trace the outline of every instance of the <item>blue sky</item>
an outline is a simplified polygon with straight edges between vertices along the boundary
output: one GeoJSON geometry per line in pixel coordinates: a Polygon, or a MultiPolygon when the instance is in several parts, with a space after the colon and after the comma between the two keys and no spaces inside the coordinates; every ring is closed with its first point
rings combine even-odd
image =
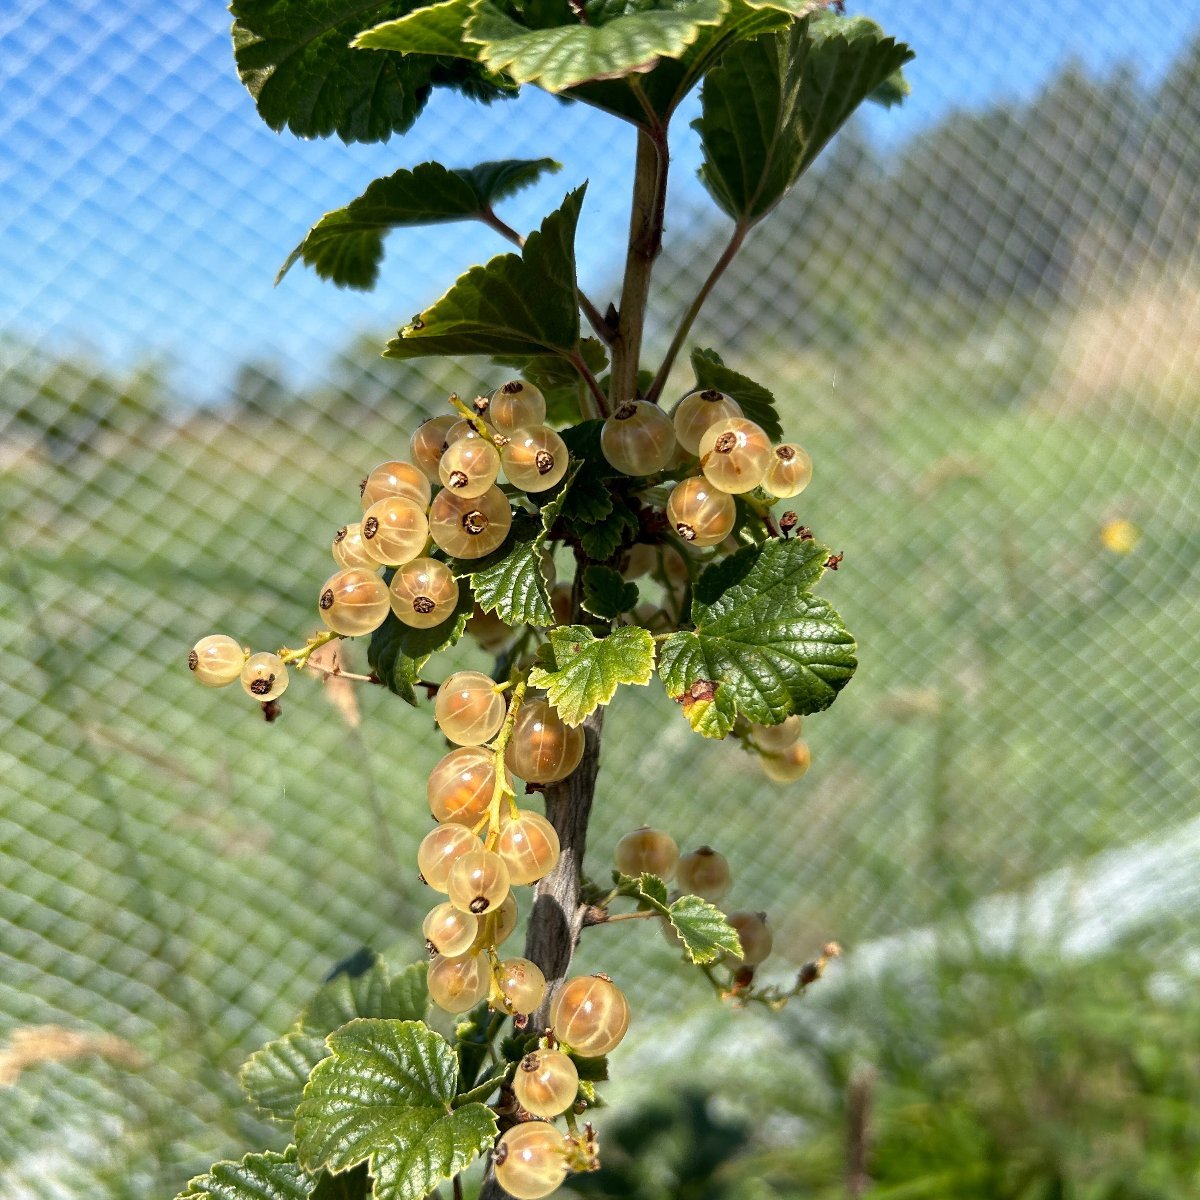
{"type": "MultiPolygon", "coordinates": [[[[564,163],[563,173],[509,203],[505,215],[517,227],[530,228],[580,179],[592,176],[579,243],[584,282],[612,275],[603,248],[625,226],[632,137],[627,128],[581,106],[565,106],[532,89],[517,102],[487,109],[439,94],[409,137],[378,146],[307,143],[266,129],[237,80],[228,44],[228,15],[216,0],[5,0],[0,19],[0,328],[61,349],[84,348],[121,362],[159,351],[178,364],[180,388],[202,396],[219,395],[235,358],[278,359],[296,379],[310,372],[357,330],[388,331],[441,293],[466,265],[505,248],[493,234],[469,225],[392,235],[380,288],[367,296],[335,289],[297,268],[277,290],[271,285],[278,265],[313,220],[356,195],[374,177],[436,156],[455,166],[490,158],[551,155],[564,163]]],[[[1033,0],[1022,7],[993,0],[872,0],[851,9],[866,12],[919,51],[910,73],[915,93],[904,109],[867,113],[868,130],[880,145],[892,149],[955,107],[979,107],[1000,98],[1029,97],[1065,61],[1075,59],[1100,72],[1126,60],[1156,79],[1200,25],[1200,0],[1167,5],[1113,0],[1033,0]]],[[[699,158],[683,112],[676,133],[676,212],[693,211],[705,201],[693,177],[699,158]]]]}

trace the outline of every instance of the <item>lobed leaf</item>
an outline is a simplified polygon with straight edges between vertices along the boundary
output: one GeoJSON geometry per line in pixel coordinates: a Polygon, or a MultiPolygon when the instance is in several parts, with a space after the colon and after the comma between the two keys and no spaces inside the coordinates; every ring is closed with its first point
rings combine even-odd
{"type": "Polygon", "coordinates": [[[293,1120],[311,1071],[328,1053],[323,1034],[304,1029],[295,1029],[266,1044],[253,1054],[243,1066],[239,1077],[242,1088],[253,1105],[275,1119],[288,1122],[293,1120]]]}
{"type": "Polygon", "coordinates": [[[467,271],[442,298],[407,324],[388,345],[384,356],[403,359],[428,355],[570,355],[576,347],[580,333],[574,241],[585,185],[568,194],[562,206],[545,218],[539,230],[530,234],[520,254],[506,253],[467,271]]]}
{"type": "Polygon", "coordinates": [[[531,686],[544,689],[559,714],[568,725],[577,726],[595,709],[610,702],[620,684],[647,685],[653,675],[655,647],[654,639],[647,631],[635,626],[622,627],[602,638],[596,638],[586,626],[571,625],[553,628],[549,635],[549,652],[553,669],[535,667],[529,677],[531,686]]]}
{"type": "Polygon", "coordinates": [[[385,235],[395,228],[482,219],[495,203],[535,182],[543,173],[558,171],[562,165],[549,158],[534,160],[508,160],[484,163],[470,168],[450,169],[431,161],[371,182],[364,193],[344,207],[324,215],[286,259],[276,278],[277,284],[299,259],[315,269],[319,276],[346,288],[369,289],[377,282],[385,235]]]}
{"type": "MultiPolygon", "coordinates": [[[[506,623],[513,626],[525,624],[543,627],[554,624],[547,583],[542,571],[542,557],[545,532],[542,521],[526,514],[519,514],[514,520],[509,539],[487,566],[474,570],[470,577],[476,603],[486,612],[494,612],[506,623]]],[[[460,563],[460,567],[470,568],[470,563],[460,563]]]]}
{"type": "Polygon", "coordinates": [[[829,706],[857,667],[854,641],[829,603],[812,595],[811,588],[820,579],[828,550],[813,541],[771,539],[761,546],[749,546],[704,571],[694,587],[691,607],[695,630],[673,634],[660,646],[659,671],[669,695],[681,705],[691,725],[706,737],[725,737],[739,713],[752,722],[774,725],[792,713],[813,713],[829,706]]]}
{"type": "Polygon", "coordinates": [[[354,48],[397,52],[401,54],[425,54],[479,60],[478,47],[465,41],[463,37],[465,26],[472,14],[473,0],[443,0],[443,2],[415,9],[398,18],[377,24],[358,33],[351,43],[354,48]]]}
{"type": "Polygon", "coordinates": [[[613,503],[612,511],[601,521],[590,525],[578,532],[579,540],[587,556],[594,561],[602,562],[612,558],[621,547],[632,542],[640,529],[638,518],[627,503],[613,503]]]}
{"type": "Polygon", "coordinates": [[[625,580],[619,572],[612,568],[598,565],[585,567],[583,575],[583,592],[582,607],[591,614],[609,620],[614,619],[622,613],[633,609],[638,604],[639,590],[636,584],[625,580]]]}
{"type": "Polygon", "coordinates": [[[773,441],[782,440],[784,433],[773,394],[766,388],[727,366],[715,350],[696,348],[692,352],[691,361],[696,377],[695,390],[714,389],[724,392],[739,403],[746,418],[759,424],[773,441]]]}
{"type": "Polygon", "coordinates": [[[318,1179],[309,1175],[298,1165],[296,1147],[290,1146],[284,1153],[268,1152],[247,1154],[241,1161],[222,1161],[215,1164],[205,1173],[192,1178],[176,1200],[314,1200],[318,1179]]]}
{"type": "Polygon", "coordinates": [[[702,94],[702,115],[692,124],[699,132],[705,157],[699,176],[721,209],[742,225],[752,226],[774,208],[858,106],[913,57],[908,47],[885,36],[874,22],[857,20],[831,27],[821,17],[797,22],[790,31],[764,35],[732,45],[705,79],[702,94]]]}
{"type": "Polygon", "coordinates": [[[344,1170],[368,1162],[377,1200],[420,1200],[489,1149],[498,1133],[494,1113],[476,1101],[452,1110],[458,1076],[457,1058],[445,1039],[420,1022],[359,1019],[329,1037],[330,1055],[315,1068],[297,1114],[296,1133],[300,1162],[308,1169],[344,1170]]]}
{"type": "Polygon", "coordinates": [[[714,961],[724,953],[740,956],[742,951],[740,940],[735,929],[729,925],[723,912],[714,905],[695,895],[687,895],[678,898],[669,905],[668,915],[690,961],[699,964],[706,964],[714,961]]]}
{"type": "Polygon", "coordinates": [[[517,22],[501,8],[487,0],[475,0],[474,14],[466,26],[465,40],[480,46],[480,60],[494,72],[504,72],[519,83],[532,82],[554,94],[591,81],[615,79],[651,69],[661,58],[679,58],[706,27],[720,23],[729,0],[674,0],[636,7],[619,5],[616,15],[589,4],[588,21],[580,21],[568,13],[566,23],[546,28],[529,28],[517,22]]]}

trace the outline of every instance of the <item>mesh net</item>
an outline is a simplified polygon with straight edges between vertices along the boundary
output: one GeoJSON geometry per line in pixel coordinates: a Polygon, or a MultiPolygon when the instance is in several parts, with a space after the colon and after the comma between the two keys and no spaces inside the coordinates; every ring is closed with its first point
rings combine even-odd
{"type": "MultiPolygon", "coordinates": [[[[300,143],[265,130],[233,73],[220,9],[176,3],[29,2],[0,17],[6,100],[0,119],[0,477],[4,488],[0,729],[0,1198],[169,1195],[217,1156],[278,1140],[239,1099],[235,1070],[251,1048],[287,1026],[325,971],[363,944],[417,958],[423,901],[412,854],[427,821],[423,780],[440,753],[429,716],[369,687],[356,693],[362,724],[350,724],[299,680],[272,727],[234,697],[197,689],[182,668],[188,646],[213,629],[268,649],[308,632],[333,530],[356,513],[355,483],[445,399],[502,378],[486,364],[395,366],[377,358],[383,339],[466,266],[501,249],[491,234],[458,225],[393,239],[377,292],[337,292],[298,268],[273,292],[273,272],[310,222],[401,162],[555,155],[564,172],[509,203],[506,219],[528,229],[590,170],[580,263],[587,289],[606,304],[626,215],[630,134],[597,113],[539,97],[480,111],[441,96],[405,142],[373,147],[300,143]]],[[[623,696],[611,715],[591,850],[600,871],[620,833],[645,821],[720,847],[736,866],[735,904],[773,911],[781,963],[800,963],[831,935],[852,947],[922,929],[979,901],[1069,876],[1099,886],[1063,889],[1047,925],[1101,942],[1138,929],[1173,939],[1200,899],[1177,854],[1200,843],[1196,819],[1198,390],[1200,386],[1200,9],[1184,3],[1155,14],[1152,36],[1094,3],[1039,5],[1025,30],[956,0],[924,13],[885,3],[873,14],[920,51],[907,108],[861,116],[747,247],[709,302],[693,338],[776,391],[787,427],[817,462],[800,518],[847,558],[823,586],[861,642],[861,670],[834,710],[808,724],[815,765],[800,785],[770,788],[737,750],[696,740],[658,686],[623,696]]],[[[680,118],[667,248],[656,280],[653,340],[660,348],[727,234],[693,177],[699,154],[680,118]]],[[[643,930],[620,950],[634,997],[682,994],[665,943],[643,930]]],[[[612,966],[607,942],[584,947],[585,962],[612,966]]]]}

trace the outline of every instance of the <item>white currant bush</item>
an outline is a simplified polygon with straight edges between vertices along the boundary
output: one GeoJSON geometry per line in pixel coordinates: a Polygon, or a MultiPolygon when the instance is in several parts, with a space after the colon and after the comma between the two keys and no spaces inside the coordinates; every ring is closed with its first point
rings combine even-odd
{"type": "Polygon", "coordinates": [[[621,294],[602,307],[578,283],[574,242],[586,184],[523,237],[495,213],[503,199],[558,168],[550,159],[400,169],[315,225],[283,266],[303,262],[340,286],[372,287],[390,230],[452,220],[483,222],[517,248],[465,273],[446,294],[398,329],[384,356],[490,356],[501,382],[462,376],[460,395],[430,397],[406,447],[346,481],[349,509],[358,477],[361,516],[335,532],[330,563],[314,572],[313,632],[298,647],[252,652],[226,633],[201,637],[187,663],[204,687],[240,683],[273,721],[290,678],[331,674],[433,711],[404,734],[441,744],[424,799],[435,825],[411,851],[430,909],[412,938],[428,958],[399,970],[368,954],[341,965],[291,1029],[253,1055],[241,1074],[250,1101],[289,1129],[291,1147],[218,1164],[188,1185],[188,1198],[313,1197],[338,1196],[420,1200],[450,1180],[456,1198],[477,1160],[485,1198],[549,1196],[574,1172],[602,1169],[602,1146],[588,1117],[610,1068],[637,1072],[621,1043],[638,1016],[624,994],[620,936],[588,931],[630,919],[652,919],[720,1000],[781,1006],[818,978],[837,947],[830,943],[788,983],[761,980],[774,941],[766,914],[721,906],[736,891],[736,869],[716,847],[680,845],[671,829],[633,829],[617,843],[613,868],[586,873],[582,855],[600,765],[603,712],[623,688],[659,682],[698,736],[736,741],[769,787],[800,780],[811,762],[800,720],[830,706],[856,669],[856,644],[817,584],[842,562],[789,507],[814,478],[808,451],[786,436],[772,391],[697,346],[687,382],[675,390],[674,371],[703,302],[737,251],[863,101],[902,99],[908,48],[825,0],[655,2],[636,11],[553,3],[526,25],[522,9],[479,3],[408,8],[349,0],[233,0],[236,67],[268,125],[298,134],[377,142],[409,129],[433,86],[500,102],[528,83],[627,123],[638,148],[621,294]],[[652,373],[643,368],[642,341],[669,180],[668,125],[682,99],[700,86],[701,181],[732,224],[730,238],[652,373]],[[599,975],[571,974],[579,937],[606,937],[612,965],[599,975]],[[455,649],[466,638],[495,658],[491,671],[463,669],[455,649]],[[525,953],[500,950],[526,914],[525,953]],[[366,670],[347,671],[354,640],[365,646],[366,670]]]}

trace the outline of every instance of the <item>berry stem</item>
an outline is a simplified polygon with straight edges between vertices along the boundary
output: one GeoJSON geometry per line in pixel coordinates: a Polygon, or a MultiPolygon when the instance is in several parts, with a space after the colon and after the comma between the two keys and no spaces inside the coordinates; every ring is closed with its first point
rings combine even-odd
{"type": "MultiPolygon", "coordinates": [[[[278,652],[279,658],[286,664],[290,664],[302,669],[307,665],[310,657],[314,651],[330,642],[338,639],[342,636],[329,630],[311,636],[303,648],[297,649],[281,648],[278,652]]],[[[342,675],[342,672],[334,672],[326,669],[326,673],[342,675]]]]}
{"type": "Polygon", "coordinates": [[[494,784],[487,817],[488,832],[485,844],[487,850],[493,849],[499,834],[501,806],[505,795],[513,795],[506,779],[505,752],[513,731],[516,716],[523,700],[527,685],[524,679],[515,684],[507,713],[494,744],[494,784]]]}
{"type": "Polygon", "coordinates": [[[483,419],[475,412],[456,394],[451,393],[447,401],[464,419],[468,421],[479,435],[489,441],[493,439],[493,434],[483,419]]]}

